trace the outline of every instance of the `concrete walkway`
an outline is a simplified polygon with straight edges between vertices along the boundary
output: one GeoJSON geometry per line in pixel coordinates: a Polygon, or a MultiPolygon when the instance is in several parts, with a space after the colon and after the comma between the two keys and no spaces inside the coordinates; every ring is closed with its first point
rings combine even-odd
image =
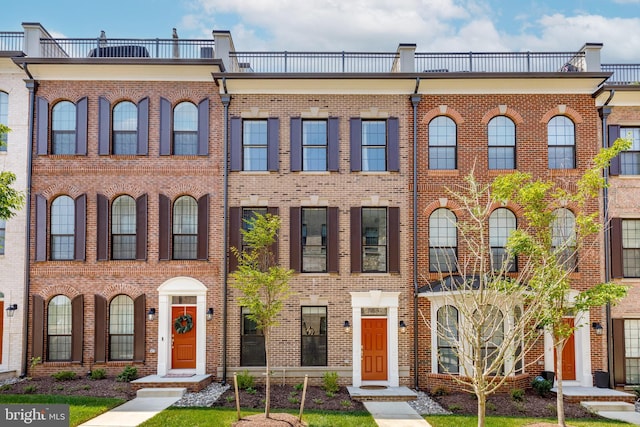
{"type": "Polygon", "coordinates": [[[640,413],[636,412],[634,404],[623,402],[613,402],[591,401],[592,402],[582,401],[581,405],[591,411],[596,413],[600,416],[610,419],[622,421],[636,425],[640,425],[640,413]]]}
{"type": "Polygon", "coordinates": [[[370,412],[378,426],[383,427],[431,427],[431,425],[421,416],[406,402],[363,402],[366,409],[370,412]]]}

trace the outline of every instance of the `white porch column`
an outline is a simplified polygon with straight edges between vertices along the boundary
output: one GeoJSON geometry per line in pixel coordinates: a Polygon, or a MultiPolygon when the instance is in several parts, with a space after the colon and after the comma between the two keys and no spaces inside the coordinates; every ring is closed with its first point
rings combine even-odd
{"type": "Polygon", "coordinates": [[[158,361],[157,374],[163,376],[167,374],[169,366],[168,367],[171,350],[171,334],[169,329],[170,319],[170,295],[159,295],[159,305],[157,315],[158,329],[158,336],[157,353],[158,361]]]}
{"type": "Polygon", "coordinates": [[[362,348],[361,335],[362,331],[361,324],[361,307],[352,307],[352,341],[353,367],[352,378],[353,386],[358,387],[362,386],[362,348]]]}

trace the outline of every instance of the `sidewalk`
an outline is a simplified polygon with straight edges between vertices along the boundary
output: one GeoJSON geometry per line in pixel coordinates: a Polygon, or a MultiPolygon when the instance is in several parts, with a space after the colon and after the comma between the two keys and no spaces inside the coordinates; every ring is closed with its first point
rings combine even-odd
{"type": "Polygon", "coordinates": [[[366,409],[370,412],[379,427],[431,427],[431,425],[421,416],[406,402],[363,402],[366,409]]]}

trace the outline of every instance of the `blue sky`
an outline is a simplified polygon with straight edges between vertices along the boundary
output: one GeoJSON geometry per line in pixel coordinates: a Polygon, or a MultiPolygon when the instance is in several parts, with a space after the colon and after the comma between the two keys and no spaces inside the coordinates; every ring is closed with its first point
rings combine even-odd
{"type": "Polygon", "coordinates": [[[417,43],[417,51],[576,51],[586,42],[603,42],[603,62],[640,62],[640,0],[278,0],[106,0],[95,2],[84,0],[5,0],[0,15],[0,31],[21,31],[21,22],[39,22],[54,36],[77,38],[97,37],[102,29],[111,38],[169,38],[175,26],[181,38],[209,38],[213,29],[230,30],[237,50],[394,51],[400,43],[417,43]]]}

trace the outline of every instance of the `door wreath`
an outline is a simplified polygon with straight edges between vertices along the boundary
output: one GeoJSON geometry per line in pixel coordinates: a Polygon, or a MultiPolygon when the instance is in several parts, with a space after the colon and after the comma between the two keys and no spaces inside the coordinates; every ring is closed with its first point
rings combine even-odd
{"type": "Polygon", "coordinates": [[[193,320],[191,314],[186,313],[174,319],[174,327],[175,331],[179,334],[184,334],[190,331],[193,327],[193,320]]]}

